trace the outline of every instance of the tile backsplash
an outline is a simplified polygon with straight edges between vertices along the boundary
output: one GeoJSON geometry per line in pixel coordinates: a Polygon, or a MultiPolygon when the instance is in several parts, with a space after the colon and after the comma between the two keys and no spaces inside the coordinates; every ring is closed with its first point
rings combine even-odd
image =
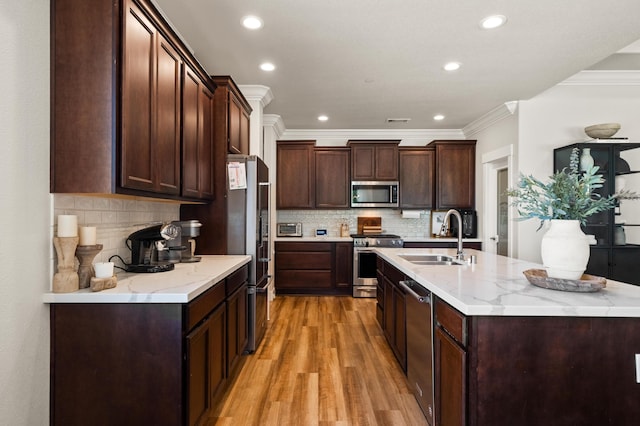
{"type": "Polygon", "coordinates": [[[277,215],[277,222],[302,222],[303,237],[315,236],[316,228],[326,229],[329,237],[336,237],[340,235],[340,225],[345,222],[349,224],[350,234],[357,233],[357,217],[362,216],[376,216],[381,217],[383,233],[396,234],[406,238],[424,238],[429,237],[430,211],[420,211],[420,218],[403,218],[401,210],[387,209],[350,209],[348,210],[278,210],[277,215]]]}
{"type": "MultiPolygon", "coordinates": [[[[179,203],[92,196],[88,196],[61,194],[54,194],[54,215],[51,235],[56,235],[57,215],[78,215],[78,226],[95,226],[97,230],[97,243],[103,245],[103,249],[95,258],[95,262],[106,262],[112,255],[119,255],[125,262],[130,262],[131,253],[126,244],[126,238],[133,232],[158,222],[168,222],[180,219],[180,207],[179,203]]],[[[113,260],[117,266],[122,266],[117,260],[113,260]]]]}

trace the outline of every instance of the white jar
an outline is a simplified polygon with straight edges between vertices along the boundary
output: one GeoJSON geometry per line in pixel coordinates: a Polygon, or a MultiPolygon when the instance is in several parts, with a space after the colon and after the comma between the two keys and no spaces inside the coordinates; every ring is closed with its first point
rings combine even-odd
{"type": "Polygon", "coordinates": [[[550,225],[541,242],[541,256],[549,277],[575,280],[580,279],[586,268],[589,258],[589,241],[586,235],[581,231],[579,220],[554,220],[550,220],[550,225]]]}

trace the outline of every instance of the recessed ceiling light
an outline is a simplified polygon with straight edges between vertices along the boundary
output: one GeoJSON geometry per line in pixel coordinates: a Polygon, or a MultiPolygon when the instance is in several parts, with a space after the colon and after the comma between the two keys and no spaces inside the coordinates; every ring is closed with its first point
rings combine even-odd
{"type": "Polygon", "coordinates": [[[320,121],[326,121],[330,118],[329,117],[325,115],[321,115],[316,118],[320,121]]]}
{"type": "Polygon", "coordinates": [[[458,62],[448,62],[450,63],[446,63],[443,68],[447,71],[453,71],[458,70],[461,66],[462,65],[458,62]]]}
{"type": "Polygon", "coordinates": [[[483,19],[480,23],[481,28],[486,29],[493,29],[501,26],[505,24],[507,20],[507,18],[503,15],[493,15],[487,17],[483,19]]]}
{"type": "Polygon", "coordinates": [[[242,19],[242,23],[245,28],[253,30],[259,29],[263,26],[263,22],[259,17],[250,15],[246,16],[242,19]]]}
{"type": "Polygon", "coordinates": [[[434,120],[439,121],[443,120],[445,117],[445,116],[441,114],[438,114],[433,117],[434,120]]]}
{"type": "Polygon", "coordinates": [[[260,69],[262,69],[264,71],[271,71],[275,70],[275,65],[271,63],[267,62],[260,64],[260,69]]]}

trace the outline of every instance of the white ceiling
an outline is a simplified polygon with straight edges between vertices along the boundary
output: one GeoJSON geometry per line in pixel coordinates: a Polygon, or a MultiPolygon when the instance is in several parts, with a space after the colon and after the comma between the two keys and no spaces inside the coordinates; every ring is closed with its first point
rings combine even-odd
{"type": "MultiPolygon", "coordinates": [[[[640,0],[619,0],[612,2],[596,0],[405,0],[155,0],[210,74],[231,75],[239,85],[262,85],[270,87],[274,97],[264,113],[281,115],[287,129],[459,129],[505,102],[528,99],[580,71],[592,67],[607,69],[624,66],[618,61],[608,66],[606,58],[640,38],[640,0]],[[490,31],[479,29],[479,21],[489,14],[504,14],[508,19],[506,26],[490,31]],[[249,14],[259,15],[265,23],[262,29],[250,32],[241,26],[241,18],[249,14]],[[448,61],[462,62],[462,68],[451,74],[441,68],[448,61]],[[259,64],[265,61],[273,62],[277,68],[271,73],[260,71],[259,64]],[[411,118],[407,124],[387,124],[386,118],[411,118]],[[439,112],[447,117],[438,123],[431,118],[439,112]],[[316,121],[319,114],[329,115],[329,122],[316,121]]],[[[637,44],[624,54],[626,59],[635,57],[639,49],[637,44]]]]}

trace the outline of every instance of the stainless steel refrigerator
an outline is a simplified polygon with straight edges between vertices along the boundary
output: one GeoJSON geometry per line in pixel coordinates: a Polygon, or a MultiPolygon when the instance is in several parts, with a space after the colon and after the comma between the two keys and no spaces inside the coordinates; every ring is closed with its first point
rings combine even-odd
{"type": "Polygon", "coordinates": [[[250,265],[248,299],[248,341],[246,352],[254,352],[262,339],[266,330],[267,318],[267,288],[271,278],[268,274],[268,266],[270,254],[270,188],[268,168],[258,156],[237,155],[227,155],[227,240],[228,254],[251,254],[252,260],[250,265]],[[246,176],[246,189],[244,185],[244,176],[246,176]]]}

